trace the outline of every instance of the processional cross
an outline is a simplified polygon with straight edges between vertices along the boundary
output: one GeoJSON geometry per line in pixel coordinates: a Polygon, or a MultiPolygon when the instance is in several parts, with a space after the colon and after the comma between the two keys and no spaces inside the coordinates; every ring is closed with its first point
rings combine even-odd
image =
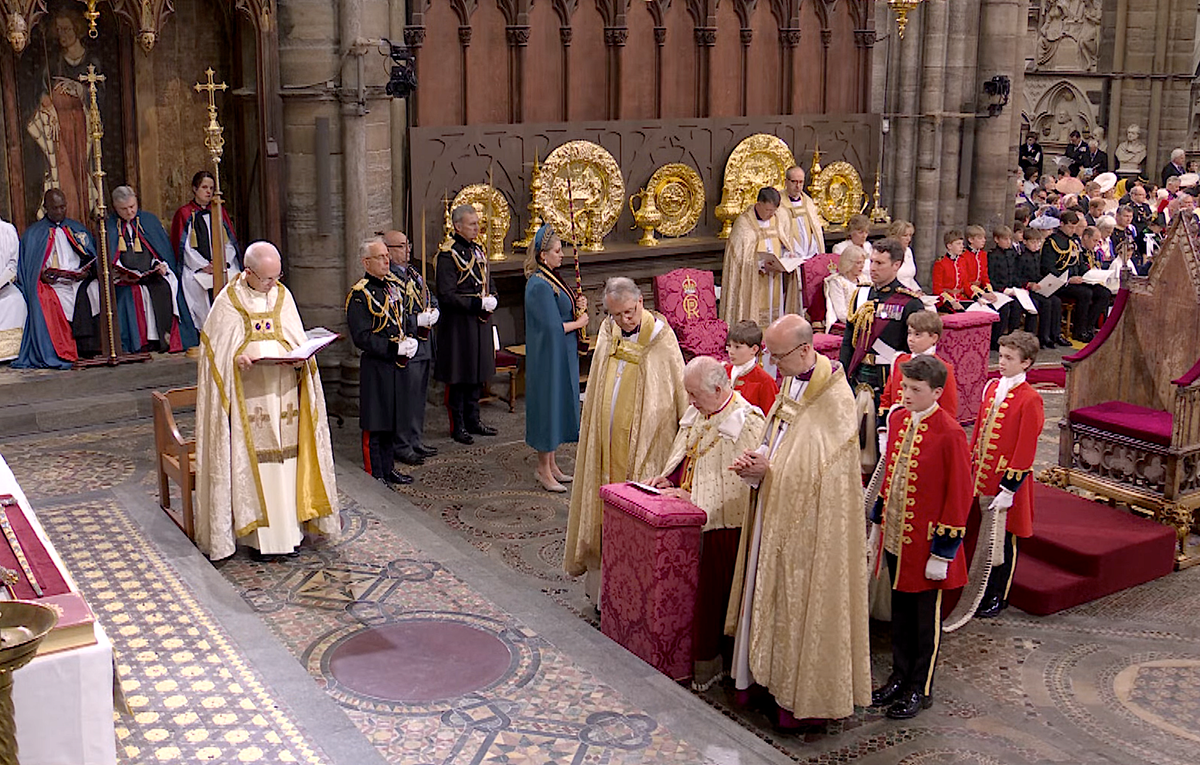
{"type": "Polygon", "coordinates": [[[211,232],[210,249],[214,257],[212,273],[213,279],[213,295],[217,294],[224,286],[226,280],[223,202],[220,177],[220,164],[223,153],[223,129],[217,118],[218,114],[215,97],[217,91],[223,92],[228,88],[224,82],[214,82],[214,69],[210,67],[205,71],[207,82],[194,84],[194,88],[197,93],[207,92],[209,121],[206,127],[204,144],[208,149],[214,165],[214,191],[210,221],[211,232]]]}

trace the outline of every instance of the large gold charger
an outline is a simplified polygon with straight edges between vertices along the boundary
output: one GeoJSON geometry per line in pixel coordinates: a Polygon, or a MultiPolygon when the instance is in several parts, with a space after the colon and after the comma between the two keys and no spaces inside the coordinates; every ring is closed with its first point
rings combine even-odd
{"type": "Polygon", "coordinates": [[[611,154],[598,144],[589,141],[577,140],[560,145],[551,152],[540,168],[541,187],[536,200],[545,219],[565,241],[577,244],[597,243],[613,229],[624,205],[625,189],[619,166],[611,154]],[[575,219],[573,229],[571,217],[573,212],[575,219]]]}
{"type": "Polygon", "coordinates": [[[663,221],[655,228],[660,235],[673,237],[685,236],[695,228],[704,209],[705,199],[703,183],[697,171],[687,164],[671,163],[659,167],[652,175],[647,185],[647,189],[653,197],[657,208],[663,217],[663,221]]]}
{"type": "Polygon", "coordinates": [[[853,166],[843,160],[830,164],[822,169],[817,175],[812,184],[813,196],[823,219],[832,225],[845,225],[853,215],[860,213],[865,209],[863,188],[861,178],[853,166]]]}
{"type": "Polygon", "coordinates": [[[723,184],[722,198],[717,210],[717,216],[724,224],[720,237],[726,238],[733,220],[755,200],[759,189],[769,186],[782,189],[787,169],[796,165],[795,159],[786,143],[777,136],[761,133],[747,137],[736,146],[726,163],[723,184]]]}

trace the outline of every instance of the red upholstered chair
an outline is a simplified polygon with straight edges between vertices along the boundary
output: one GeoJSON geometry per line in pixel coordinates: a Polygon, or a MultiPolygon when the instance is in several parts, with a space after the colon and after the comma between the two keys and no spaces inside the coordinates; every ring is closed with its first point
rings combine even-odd
{"type": "Polygon", "coordinates": [[[725,344],[728,332],[728,325],[718,318],[713,272],[688,268],[681,268],[653,277],[652,288],[656,309],[664,316],[676,335],[686,359],[701,355],[711,356],[720,360],[726,360],[725,344]]]}
{"type": "Polygon", "coordinates": [[[1174,528],[1178,544],[1176,563],[1182,567],[1200,562],[1200,547],[1189,540],[1200,528],[1200,379],[1200,223],[1189,216],[1180,216],[1168,231],[1146,277],[1123,272],[1113,308],[1100,332],[1084,349],[1063,359],[1066,375],[1065,417],[1060,422],[1058,466],[1042,473],[1041,480],[1061,488],[1075,486],[1137,509],[1174,528]]]}
{"type": "Polygon", "coordinates": [[[826,312],[823,286],[825,277],[836,269],[838,256],[831,253],[822,253],[814,256],[800,265],[800,274],[802,301],[810,322],[819,330],[826,328],[825,320],[826,312]]]}

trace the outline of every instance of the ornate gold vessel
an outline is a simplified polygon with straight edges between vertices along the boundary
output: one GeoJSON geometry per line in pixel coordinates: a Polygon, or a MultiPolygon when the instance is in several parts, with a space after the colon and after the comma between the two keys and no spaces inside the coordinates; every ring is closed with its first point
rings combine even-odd
{"type": "Polygon", "coordinates": [[[585,251],[603,250],[602,240],[615,226],[624,203],[625,189],[619,166],[609,152],[599,145],[592,142],[579,140],[566,143],[555,148],[541,166],[542,186],[535,198],[541,213],[565,241],[580,244],[585,251]],[[586,232],[581,225],[585,220],[587,225],[586,232]],[[572,214],[576,220],[572,229],[572,214]]]}
{"type": "Polygon", "coordinates": [[[697,171],[687,164],[671,163],[658,168],[651,177],[646,187],[651,193],[655,205],[663,218],[656,228],[659,235],[671,237],[685,236],[693,230],[698,223],[705,206],[705,193],[703,183],[697,171]]]}
{"type": "Polygon", "coordinates": [[[657,208],[653,194],[647,189],[643,189],[629,197],[629,207],[635,220],[635,228],[642,228],[643,234],[638,242],[639,246],[649,247],[658,245],[659,241],[654,237],[654,230],[663,220],[663,215],[657,208]],[[640,200],[640,206],[634,207],[634,200],[640,200]]]}
{"type": "Polygon", "coordinates": [[[462,189],[455,197],[451,205],[452,209],[464,204],[471,204],[480,216],[480,230],[479,241],[483,246],[489,258],[493,260],[503,259],[505,251],[504,241],[511,223],[511,211],[505,196],[494,187],[487,184],[472,184],[462,189]]]}
{"type": "Polygon", "coordinates": [[[861,212],[865,209],[863,189],[861,179],[857,171],[848,162],[838,161],[826,166],[817,174],[814,183],[814,200],[822,217],[832,225],[845,225],[852,216],[861,212]]]}
{"type": "Polygon", "coordinates": [[[786,170],[797,163],[786,143],[776,136],[768,134],[755,134],[741,141],[731,154],[725,168],[722,198],[715,215],[724,223],[718,238],[728,238],[732,223],[754,200],[759,189],[769,186],[782,189],[786,170]]]}
{"type": "Polygon", "coordinates": [[[543,220],[537,200],[542,188],[541,167],[536,155],[531,175],[530,192],[530,201],[527,208],[530,215],[529,221],[523,237],[513,243],[514,251],[527,249],[533,241],[539,228],[542,224],[543,220]]]}

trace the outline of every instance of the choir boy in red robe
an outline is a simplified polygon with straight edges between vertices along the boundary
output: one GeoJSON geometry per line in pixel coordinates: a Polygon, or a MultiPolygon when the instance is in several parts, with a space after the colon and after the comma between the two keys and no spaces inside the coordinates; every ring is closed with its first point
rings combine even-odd
{"type": "MultiPolygon", "coordinates": [[[[897,356],[890,376],[881,396],[879,415],[881,431],[885,429],[888,416],[892,408],[901,406],[901,387],[903,376],[900,370],[901,365],[912,358],[923,355],[934,356],[943,362],[947,369],[947,379],[943,393],[938,404],[954,418],[958,419],[959,403],[956,379],[953,366],[949,360],[937,354],[937,344],[945,329],[940,315],[930,311],[920,311],[909,316],[907,321],[909,353],[902,353],[897,356]]],[[[882,454],[886,445],[881,445],[882,454]]]]}
{"type": "Polygon", "coordinates": [[[974,258],[964,255],[964,240],[962,230],[952,229],[945,232],[944,237],[945,253],[933,264],[932,273],[933,294],[938,298],[938,310],[944,312],[962,312],[973,298],[972,284],[977,278],[977,266],[974,258]]]}
{"type": "Polygon", "coordinates": [[[873,706],[889,705],[885,715],[893,719],[910,719],[932,704],[932,686],[941,634],[942,591],[962,587],[967,581],[962,545],[971,501],[970,463],[965,434],[955,418],[938,405],[946,384],[946,366],[934,356],[918,356],[901,365],[903,408],[894,410],[889,419],[889,439],[884,484],[874,509],[868,549],[876,552],[881,545],[892,580],[892,672],[885,684],[873,692],[873,706]]]}
{"type": "Polygon", "coordinates": [[[990,381],[985,387],[978,421],[973,433],[971,448],[975,502],[996,511],[1006,511],[1003,565],[992,568],[984,598],[975,615],[982,618],[995,617],[1006,607],[1017,555],[1017,538],[1032,536],[1032,482],[1030,478],[1038,441],[1044,425],[1043,399],[1026,381],[1026,372],[1032,366],[1039,350],[1038,340],[1030,333],[1018,330],[999,339],[999,362],[1001,377],[990,381]]]}

